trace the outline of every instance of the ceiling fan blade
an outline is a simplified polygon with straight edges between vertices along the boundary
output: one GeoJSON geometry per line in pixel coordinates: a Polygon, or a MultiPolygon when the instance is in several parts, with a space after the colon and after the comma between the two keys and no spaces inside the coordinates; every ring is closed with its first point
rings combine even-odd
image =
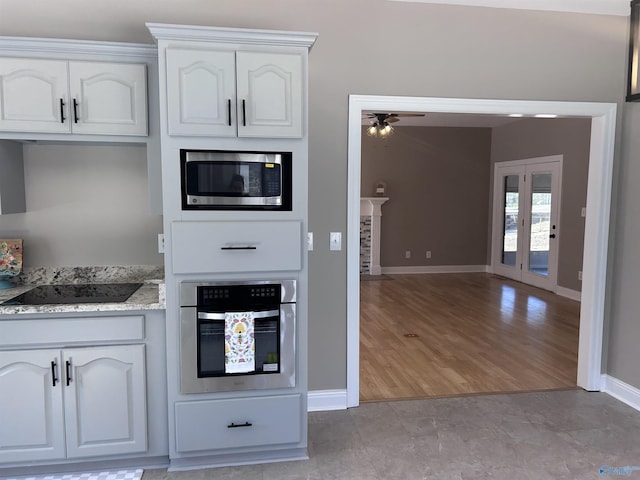
{"type": "Polygon", "coordinates": [[[396,117],[422,117],[426,115],[423,113],[401,113],[399,114],[389,114],[396,117]]]}
{"type": "Polygon", "coordinates": [[[386,122],[391,123],[398,122],[400,119],[394,116],[389,116],[388,118],[387,116],[386,122]]]}

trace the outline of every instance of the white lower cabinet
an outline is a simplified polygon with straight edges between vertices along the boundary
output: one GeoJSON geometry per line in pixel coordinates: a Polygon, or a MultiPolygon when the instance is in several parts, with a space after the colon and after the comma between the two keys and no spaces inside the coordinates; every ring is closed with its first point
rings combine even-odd
{"type": "Polygon", "coordinates": [[[5,351],[0,352],[0,410],[3,419],[0,431],[0,463],[91,457],[144,452],[147,448],[145,345],[121,345],[121,346],[5,351]]]}
{"type": "Polygon", "coordinates": [[[275,446],[299,443],[302,439],[302,400],[300,394],[287,395],[186,402],[179,402],[175,404],[176,426],[176,450],[182,453],[197,452],[260,446],[275,446]]]}

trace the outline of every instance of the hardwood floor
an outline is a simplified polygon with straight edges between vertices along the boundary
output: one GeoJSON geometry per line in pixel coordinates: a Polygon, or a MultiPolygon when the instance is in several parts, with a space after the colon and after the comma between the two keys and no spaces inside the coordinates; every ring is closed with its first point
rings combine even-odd
{"type": "Polygon", "coordinates": [[[579,317],[580,303],[518,282],[483,273],[433,274],[389,275],[387,279],[360,281],[360,402],[461,395],[468,394],[576,388],[579,317]]]}

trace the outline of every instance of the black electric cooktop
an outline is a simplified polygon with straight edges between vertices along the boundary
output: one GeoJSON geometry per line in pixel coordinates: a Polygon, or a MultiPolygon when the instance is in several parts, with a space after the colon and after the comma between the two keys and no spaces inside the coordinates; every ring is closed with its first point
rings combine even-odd
{"type": "Polygon", "coordinates": [[[102,303],[122,302],[126,301],[143,283],[114,283],[112,284],[79,284],[45,285],[38,286],[24,293],[3,302],[2,305],[28,305],[61,304],[102,303]]]}

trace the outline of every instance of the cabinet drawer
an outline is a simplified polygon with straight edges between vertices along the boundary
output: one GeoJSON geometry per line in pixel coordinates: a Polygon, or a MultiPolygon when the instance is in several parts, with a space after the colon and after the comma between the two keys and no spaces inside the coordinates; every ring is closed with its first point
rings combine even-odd
{"type": "Polygon", "coordinates": [[[144,315],[132,315],[130,316],[62,318],[58,319],[47,318],[35,319],[8,320],[0,322],[0,347],[36,345],[53,344],[62,344],[67,345],[75,343],[126,341],[135,340],[139,341],[144,339],[144,315]]]}
{"type": "Polygon", "coordinates": [[[172,260],[174,273],[205,273],[279,271],[301,270],[301,223],[297,221],[248,222],[220,221],[218,222],[176,222],[172,224],[172,260]]]}
{"type": "Polygon", "coordinates": [[[175,407],[176,425],[176,448],[178,452],[190,452],[253,446],[297,443],[301,441],[301,395],[286,395],[284,396],[264,397],[177,403],[175,407]]]}

